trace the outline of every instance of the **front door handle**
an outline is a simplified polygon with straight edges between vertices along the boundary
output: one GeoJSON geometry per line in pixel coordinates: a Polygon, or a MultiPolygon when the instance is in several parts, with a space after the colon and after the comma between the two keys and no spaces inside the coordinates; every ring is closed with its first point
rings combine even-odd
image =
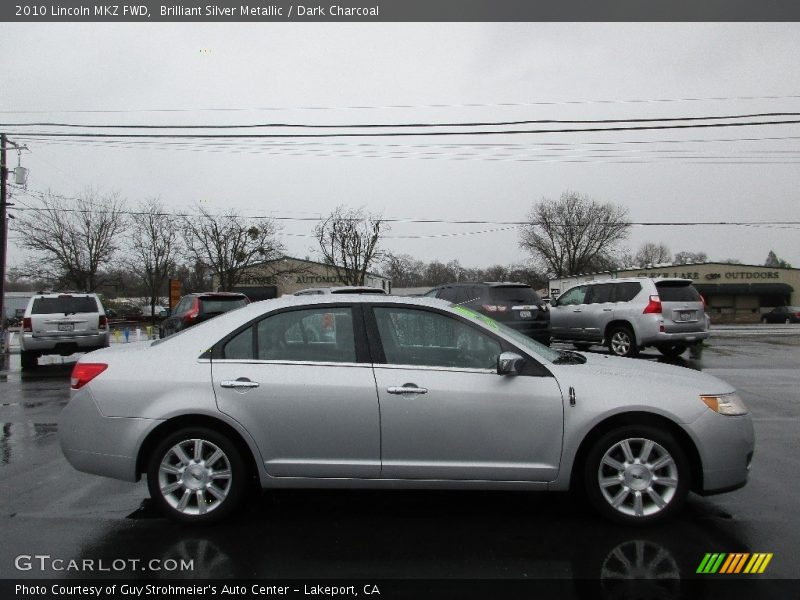
{"type": "Polygon", "coordinates": [[[582,310],[580,309],[574,309],[573,312],[578,313],[582,312],[582,310]]]}
{"type": "Polygon", "coordinates": [[[254,388],[259,387],[260,384],[258,382],[252,381],[246,378],[239,378],[235,380],[223,380],[220,384],[221,387],[226,388],[240,389],[247,388],[254,388]]]}
{"type": "Polygon", "coordinates": [[[387,388],[387,392],[391,394],[397,394],[401,395],[406,394],[417,394],[419,395],[428,393],[428,389],[419,387],[414,384],[406,384],[403,386],[391,386],[387,388]]]}
{"type": "Polygon", "coordinates": [[[605,308],[604,307],[603,312],[610,312],[614,309],[609,308],[605,308]]]}

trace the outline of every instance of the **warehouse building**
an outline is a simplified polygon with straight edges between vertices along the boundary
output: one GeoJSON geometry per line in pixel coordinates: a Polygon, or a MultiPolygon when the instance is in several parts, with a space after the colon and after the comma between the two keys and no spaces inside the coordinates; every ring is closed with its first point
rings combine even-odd
{"type": "MultiPolygon", "coordinates": [[[[306,288],[333,287],[347,285],[338,277],[334,268],[330,265],[305,259],[284,256],[278,259],[255,264],[247,268],[234,290],[244,293],[254,299],[273,298],[291,294],[306,288]]],[[[384,289],[387,293],[391,292],[391,279],[367,272],[363,285],[384,289]]],[[[218,279],[215,275],[214,290],[218,285],[218,279]]]]}
{"type": "Polygon", "coordinates": [[[707,311],[714,323],[759,322],[762,314],[768,312],[777,306],[800,306],[800,269],[771,267],[714,262],[683,265],[662,265],[597,273],[554,279],[549,282],[550,297],[554,298],[575,285],[589,281],[626,277],[665,277],[691,279],[697,289],[705,297],[708,307],[707,311]]]}

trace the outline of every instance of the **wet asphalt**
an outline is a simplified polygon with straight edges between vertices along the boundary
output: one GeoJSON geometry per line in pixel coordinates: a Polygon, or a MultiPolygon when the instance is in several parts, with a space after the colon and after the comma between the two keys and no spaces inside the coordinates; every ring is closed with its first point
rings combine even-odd
{"type": "MultiPolygon", "coordinates": [[[[115,559],[193,560],[191,571],[143,570],[137,565],[102,573],[102,577],[177,578],[614,578],[624,574],[652,580],[666,594],[683,579],[694,578],[697,567],[707,552],[767,552],[775,554],[762,578],[798,578],[800,546],[800,358],[800,327],[769,336],[747,329],[716,334],[698,359],[686,356],[670,362],[710,373],[736,386],[752,412],[758,441],[749,484],[739,491],[712,497],[691,496],[685,510],[671,521],[651,528],[625,528],[602,521],[571,495],[521,492],[297,491],[254,493],[236,518],[216,526],[187,527],[162,518],[148,505],[146,483],[127,483],[76,472],[61,455],[57,440],[59,413],[68,400],[71,363],[44,365],[30,375],[19,372],[18,355],[12,355],[0,378],[0,578],[92,577],[93,573],[72,573],[50,569],[17,570],[16,556],[42,554],[55,558],[106,561],[106,565],[115,559]]],[[[655,352],[647,352],[636,360],[661,360],[655,352]]]]}

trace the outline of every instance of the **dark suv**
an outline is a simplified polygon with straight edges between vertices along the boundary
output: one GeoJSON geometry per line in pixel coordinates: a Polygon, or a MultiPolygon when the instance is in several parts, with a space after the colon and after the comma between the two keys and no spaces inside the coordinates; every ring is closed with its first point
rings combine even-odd
{"type": "Polygon", "coordinates": [[[249,303],[248,297],[242,293],[222,292],[192,293],[182,297],[170,315],[161,323],[160,334],[162,338],[178,332],[191,326],[214,317],[225,312],[239,308],[249,303]]]}
{"type": "Polygon", "coordinates": [[[485,282],[469,283],[465,282],[442,285],[429,291],[426,296],[440,298],[462,306],[468,307],[510,327],[546,345],[550,345],[550,317],[547,305],[529,285],[521,283],[505,282],[485,282]]]}

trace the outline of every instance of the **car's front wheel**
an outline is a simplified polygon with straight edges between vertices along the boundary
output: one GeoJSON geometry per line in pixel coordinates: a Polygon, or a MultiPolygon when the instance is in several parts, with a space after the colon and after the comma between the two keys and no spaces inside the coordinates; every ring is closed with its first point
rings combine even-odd
{"type": "Polygon", "coordinates": [[[246,484],[246,467],[240,451],[228,437],[208,428],[195,427],[179,430],[165,437],[157,446],[151,456],[148,471],[148,485],[151,497],[163,513],[176,520],[195,523],[216,521],[230,514],[242,500],[246,484]]]}
{"type": "Polygon", "coordinates": [[[608,338],[608,347],[611,353],[617,356],[626,357],[633,357],[637,356],[639,351],[636,341],[635,335],[631,328],[623,325],[614,327],[609,331],[608,338]]]}
{"type": "Polygon", "coordinates": [[[683,450],[671,435],[649,426],[624,426],[609,432],[595,442],[588,454],[584,472],[584,484],[587,497],[597,511],[609,519],[626,524],[648,524],[667,517],[680,507],[688,494],[690,479],[689,463],[683,450]]]}

